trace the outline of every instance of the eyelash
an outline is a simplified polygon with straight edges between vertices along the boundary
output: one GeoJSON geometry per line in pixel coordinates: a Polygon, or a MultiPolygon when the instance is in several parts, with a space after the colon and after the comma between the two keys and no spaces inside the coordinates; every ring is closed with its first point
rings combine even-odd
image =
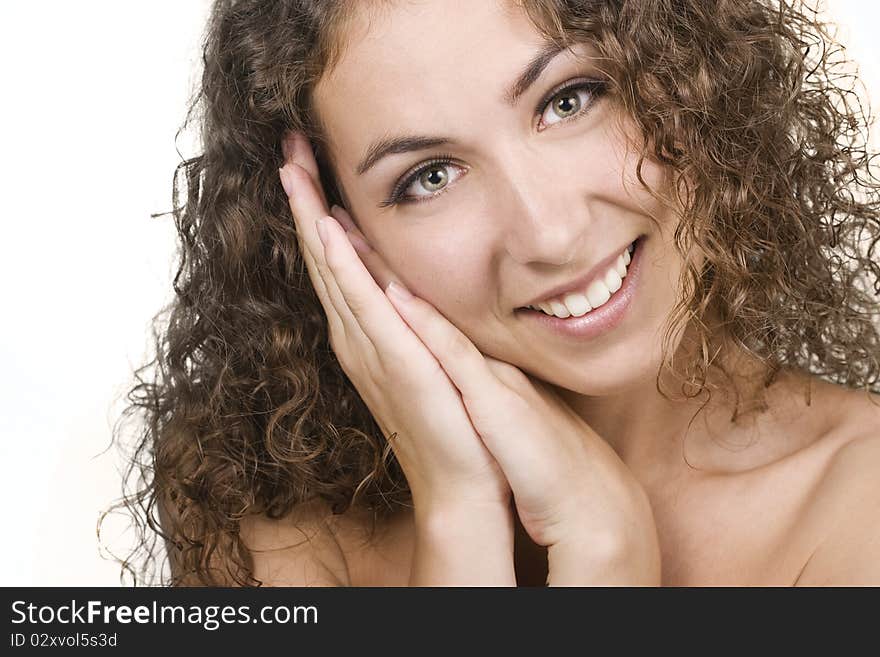
{"type": "MultiPolygon", "coordinates": [[[[431,200],[444,193],[449,187],[448,185],[437,193],[419,198],[405,198],[402,193],[423,173],[439,165],[454,164],[452,155],[446,154],[440,154],[435,158],[421,164],[403,176],[395,186],[388,198],[379,205],[383,208],[396,205],[419,203],[431,200]]],[[[580,78],[568,81],[548,92],[540,101],[535,109],[535,114],[542,115],[545,108],[555,97],[572,90],[587,89],[591,95],[591,102],[579,110],[576,114],[560,120],[556,125],[580,118],[587,114],[597,98],[601,97],[607,89],[607,83],[602,80],[580,78]]]]}

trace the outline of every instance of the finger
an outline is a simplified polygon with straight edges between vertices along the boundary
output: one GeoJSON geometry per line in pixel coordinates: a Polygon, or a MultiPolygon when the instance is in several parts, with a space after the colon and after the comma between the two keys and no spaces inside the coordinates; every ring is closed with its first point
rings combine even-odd
{"type": "Polygon", "coordinates": [[[368,348],[375,359],[375,347],[364,332],[357,319],[351,311],[339,286],[339,280],[326,263],[326,246],[318,234],[317,219],[327,219],[334,221],[324,209],[323,202],[320,200],[315,182],[309,173],[299,165],[289,162],[282,169],[282,175],[287,178],[287,184],[290,189],[289,201],[300,238],[304,242],[312,260],[311,265],[326,294],[328,318],[332,309],[339,320],[338,328],[351,350],[368,348]]]}
{"type": "Polygon", "coordinates": [[[523,396],[527,396],[536,386],[525,373],[517,367],[507,362],[483,355],[487,366],[495,377],[509,388],[523,396]]]}
{"type": "Polygon", "coordinates": [[[297,233],[303,243],[304,251],[308,253],[312,263],[316,265],[321,248],[314,226],[315,221],[329,212],[323,190],[319,182],[320,178],[316,161],[310,144],[305,136],[299,132],[289,131],[282,137],[282,151],[286,161],[280,171],[287,193],[291,210],[297,225],[297,233]]]}
{"type": "MultiPolygon", "coordinates": [[[[347,307],[337,283],[327,267],[324,257],[324,248],[317,233],[316,220],[328,215],[323,197],[315,178],[301,165],[289,159],[280,171],[301,244],[316,287],[321,289],[321,300],[333,329],[355,348],[366,339],[347,307]]],[[[283,145],[283,147],[293,158],[297,157],[297,151],[283,145]]]]}
{"type": "Polygon", "coordinates": [[[400,284],[399,279],[378,252],[374,250],[358,228],[348,212],[342,207],[334,205],[330,213],[340,224],[345,230],[349,240],[360,259],[379,287],[384,290],[392,280],[400,284]]]}
{"type": "Polygon", "coordinates": [[[329,272],[337,286],[347,310],[368,340],[372,343],[377,353],[382,356],[400,361],[413,360],[413,355],[425,347],[400,318],[394,307],[370,274],[350,243],[343,228],[331,215],[323,219],[324,255],[329,272]]]}
{"type": "Polygon", "coordinates": [[[460,394],[469,418],[486,447],[498,463],[515,493],[529,481],[532,462],[537,443],[532,439],[545,428],[533,426],[533,413],[520,395],[496,376],[493,370],[498,365],[490,365],[487,359],[466,336],[427,302],[414,296],[407,298],[398,295],[393,284],[386,293],[402,316],[436,359],[460,394]]]}
{"type": "Polygon", "coordinates": [[[322,249],[315,227],[315,221],[329,213],[310,175],[305,169],[289,161],[279,171],[288,196],[289,205],[297,227],[297,233],[315,263],[322,249]]]}
{"type": "Polygon", "coordinates": [[[486,447],[499,464],[514,492],[525,489],[536,476],[535,469],[547,461],[538,457],[545,446],[533,439],[547,428],[535,425],[535,413],[529,402],[503,380],[521,385],[523,379],[497,361],[492,364],[463,333],[427,302],[414,296],[399,295],[392,284],[386,294],[412,329],[434,356],[460,393],[470,420],[486,447]],[[497,378],[494,371],[499,371],[504,380],[497,378]]]}
{"type": "Polygon", "coordinates": [[[329,214],[338,222],[345,232],[356,251],[361,255],[365,255],[373,250],[364,236],[358,228],[348,211],[338,205],[331,206],[329,214]]]}
{"type": "MultiPolygon", "coordinates": [[[[376,352],[401,359],[406,358],[414,359],[414,349],[425,349],[418,339],[409,331],[396,313],[390,312],[384,315],[384,326],[378,324],[375,312],[376,308],[363,299],[363,289],[349,295],[360,316],[355,317],[351,307],[339,287],[339,281],[358,280],[356,276],[352,279],[350,271],[340,270],[338,275],[330,272],[326,261],[325,248],[317,234],[317,225],[308,220],[300,223],[301,235],[314,260],[314,265],[325,284],[330,301],[340,316],[345,327],[358,328],[361,335],[371,342],[376,352]],[[389,323],[397,326],[400,330],[390,330],[389,323]],[[362,324],[360,317],[366,317],[362,324]],[[396,335],[396,341],[389,338],[396,335]]],[[[289,196],[291,209],[295,217],[320,217],[329,215],[324,194],[320,189],[318,168],[308,140],[299,132],[290,133],[281,146],[289,160],[283,167],[295,192],[289,196]]],[[[390,270],[378,263],[377,270],[381,272],[380,278],[387,277],[390,270]]],[[[386,309],[391,309],[381,290],[373,290],[380,295],[386,309]]],[[[415,361],[437,366],[436,359],[428,361],[423,357],[415,361]]],[[[371,277],[365,266],[355,254],[354,261],[371,277]]],[[[351,243],[348,239],[340,241],[344,250],[346,246],[353,251],[351,243]]]]}
{"type": "Polygon", "coordinates": [[[316,219],[329,214],[326,197],[320,181],[320,172],[310,141],[301,131],[287,131],[282,139],[282,148],[285,158],[285,167],[289,172],[297,193],[289,196],[292,211],[295,217],[302,217],[308,220],[304,222],[302,236],[316,264],[321,267],[320,257],[323,250],[313,226],[316,219]]]}
{"type": "Polygon", "coordinates": [[[331,215],[338,221],[347,234],[354,230],[360,233],[360,232],[354,220],[346,209],[338,205],[333,205],[330,209],[331,215]]]}
{"type": "Polygon", "coordinates": [[[317,220],[329,215],[318,193],[316,184],[309,173],[299,165],[289,162],[281,169],[282,178],[286,179],[286,190],[290,189],[289,198],[290,206],[304,250],[311,259],[311,267],[314,271],[316,282],[320,281],[330,305],[334,307],[343,321],[343,327],[350,325],[343,297],[325,262],[324,247],[317,233],[317,220]]]}
{"type": "MultiPolygon", "coordinates": [[[[301,217],[306,220],[299,226],[302,230],[301,235],[319,273],[326,279],[326,268],[322,260],[323,248],[316,233],[312,228],[315,220],[328,214],[327,201],[320,180],[319,168],[310,141],[301,131],[288,131],[282,139],[282,149],[285,159],[285,168],[297,193],[288,195],[295,219],[301,217]]],[[[324,280],[328,295],[340,313],[344,315],[340,306],[341,296],[324,280]]]]}
{"type": "Polygon", "coordinates": [[[463,400],[479,404],[480,400],[497,398],[498,394],[511,392],[494,375],[485,358],[469,338],[426,301],[410,294],[406,289],[392,284],[385,293],[406,322],[434,356],[462,395],[463,400]]]}
{"type": "MultiPolygon", "coordinates": [[[[294,163],[306,170],[313,180],[320,181],[320,174],[318,165],[310,142],[306,136],[302,133],[297,131],[288,131],[284,136],[282,140],[282,151],[285,157],[285,161],[294,163]]],[[[327,200],[322,187],[318,185],[319,189],[317,190],[321,203],[325,209],[327,205],[327,200]]]]}
{"type": "Polygon", "coordinates": [[[279,172],[283,187],[288,197],[295,226],[300,251],[304,258],[311,281],[327,317],[331,335],[345,336],[344,324],[341,317],[335,311],[330,292],[320,272],[314,253],[314,246],[310,246],[305,237],[305,227],[309,224],[309,220],[301,221],[301,216],[294,209],[292,198],[300,192],[295,186],[294,176],[291,176],[290,166],[286,165],[279,172]]]}

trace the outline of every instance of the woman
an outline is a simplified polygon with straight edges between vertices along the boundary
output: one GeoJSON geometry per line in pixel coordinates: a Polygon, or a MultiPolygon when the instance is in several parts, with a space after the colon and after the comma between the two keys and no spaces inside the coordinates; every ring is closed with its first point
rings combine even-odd
{"type": "Polygon", "coordinates": [[[842,84],[827,29],[806,6],[748,0],[313,2],[298,0],[217,1],[205,46],[203,154],[184,163],[187,202],[176,210],[183,257],[167,328],[160,336],[156,377],[133,390],[132,400],[150,419],[138,452],[146,483],[127,500],[167,542],[173,583],[323,585],[703,585],[879,584],[880,410],[877,403],[880,192],[864,147],[865,117],[842,84]]]}

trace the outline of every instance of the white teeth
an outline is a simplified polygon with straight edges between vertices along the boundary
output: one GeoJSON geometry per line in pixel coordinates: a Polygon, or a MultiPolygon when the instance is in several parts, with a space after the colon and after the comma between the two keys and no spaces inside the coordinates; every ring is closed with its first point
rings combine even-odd
{"type": "Polygon", "coordinates": [[[550,304],[552,308],[554,315],[558,317],[563,319],[569,317],[571,314],[565,305],[557,301],[551,301],[550,304]]]}
{"type": "Polygon", "coordinates": [[[591,310],[592,308],[587,298],[583,294],[577,293],[570,293],[564,297],[563,301],[572,316],[578,317],[582,316],[591,310]]]}
{"type": "Polygon", "coordinates": [[[611,297],[611,292],[603,280],[597,279],[592,282],[588,287],[586,295],[592,307],[598,307],[604,304],[611,297]]]}
{"type": "Polygon", "coordinates": [[[621,288],[623,279],[627,274],[627,268],[631,261],[631,252],[635,248],[631,245],[622,252],[604,275],[597,278],[590,284],[585,292],[574,292],[566,294],[561,300],[557,299],[540,303],[529,308],[563,319],[573,316],[580,317],[606,303],[614,292],[621,288]]]}
{"type": "Polygon", "coordinates": [[[605,274],[604,282],[608,288],[609,292],[613,293],[619,289],[622,285],[622,279],[615,269],[611,269],[605,274]]]}

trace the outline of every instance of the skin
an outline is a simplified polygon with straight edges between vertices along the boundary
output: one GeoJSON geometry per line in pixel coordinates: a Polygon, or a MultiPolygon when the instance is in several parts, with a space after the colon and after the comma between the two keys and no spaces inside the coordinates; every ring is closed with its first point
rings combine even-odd
{"type": "MultiPolygon", "coordinates": [[[[563,122],[550,105],[537,117],[534,106],[547,91],[574,78],[602,76],[588,46],[559,55],[513,108],[501,96],[542,42],[530,21],[501,2],[398,2],[354,22],[346,55],[316,89],[316,109],[330,136],[330,157],[348,209],[327,209],[310,145],[298,134],[284,141],[288,162],[281,173],[313,282],[328,314],[333,349],[387,436],[399,432],[392,444],[414,493],[414,511],[399,514],[370,545],[363,541],[364,520],[355,513],[313,527],[332,536],[340,557],[333,562],[326,551],[306,557],[276,550],[271,561],[255,556],[258,570],[279,582],[300,581],[288,564],[312,563],[315,582],[359,585],[548,583],[553,584],[880,584],[879,491],[873,475],[880,464],[879,408],[868,396],[787,370],[767,392],[769,411],[739,424],[731,424],[732,396],[723,394],[686,401],[668,401],[655,390],[663,329],[678,292],[683,260],[672,244],[675,214],[635,181],[634,128],[609,97],[580,92],[584,112],[563,122]],[[620,325],[592,340],[561,339],[525,320],[515,310],[552,287],[572,279],[643,234],[643,270],[635,297],[620,325]],[[417,165],[444,153],[451,155],[444,193],[423,202],[380,208],[396,181],[417,165]],[[455,143],[385,158],[361,176],[356,165],[373,139],[396,134],[447,135],[455,143]],[[391,280],[401,284],[413,297],[383,292],[391,280]],[[811,405],[801,394],[812,383],[811,405]]],[[[254,543],[285,545],[291,526],[254,521],[243,529],[254,543]]],[[[747,356],[732,350],[727,361],[744,383],[755,366],[747,356]]],[[[651,186],[661,190],[668,179],[658,164],[647,161],[642,172],[651,186]]],[[[688,330],[675,335],[676,359],[694,356],[688,330]]],[[[406,192],[419,197],[435,192],[416,179],[406,192]]]]}

